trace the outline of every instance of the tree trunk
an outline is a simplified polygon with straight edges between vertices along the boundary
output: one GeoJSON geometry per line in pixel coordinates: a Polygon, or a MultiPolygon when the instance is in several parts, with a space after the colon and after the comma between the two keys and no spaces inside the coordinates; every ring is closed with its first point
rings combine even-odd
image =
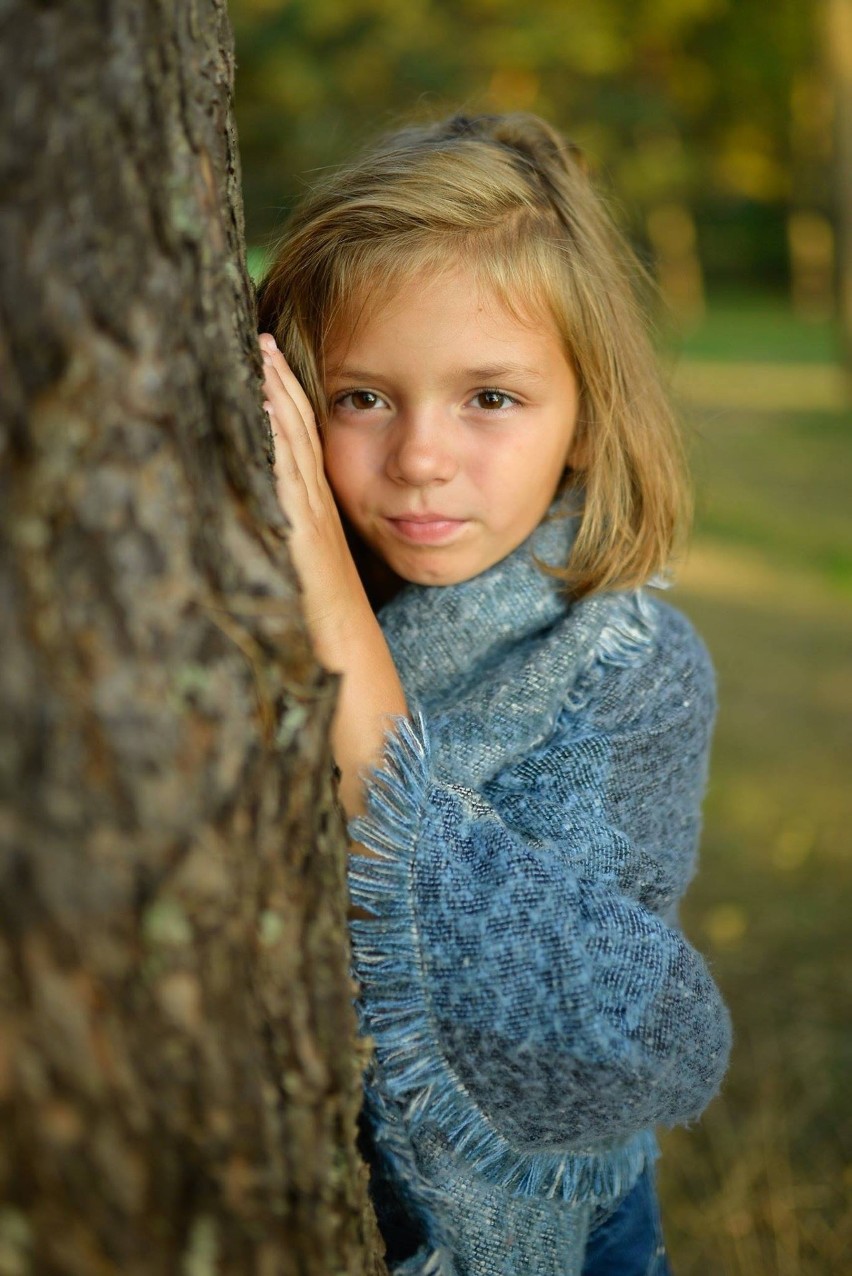
{"type": "Polygon", "coordinates": [[[245,270],[238,162],[230,105],[233,57],[224,0],[6,0],[0,11],[0,177],[5,201],[0,219],[0,925],[0,1274],[100,1276],[378,1272],[375,1229],[353,1140],[361,1088],[345,927],[345,849],[327,742],[336,681],[317,667],[309,647],[269,471],[269,435],[261,406],[251,290],[245,270]]]}

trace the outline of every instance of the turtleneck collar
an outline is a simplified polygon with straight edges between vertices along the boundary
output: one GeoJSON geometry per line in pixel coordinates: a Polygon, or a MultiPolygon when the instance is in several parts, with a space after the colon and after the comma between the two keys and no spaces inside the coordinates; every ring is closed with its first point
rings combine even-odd
{"type": "Polygon", "coordinates": [[[425,705],[444,698],[450,690],[460,689],[502,657],[510,647],[547,628],[571,609],[563,581],[543,573],[533,559],[555,566],[565,566],[580,522],[576,515],[567,515],[558,498],[533,533],[506,557],[471,579],[447,586],[407,585],[377,613],[406,691],[425,705]]]}

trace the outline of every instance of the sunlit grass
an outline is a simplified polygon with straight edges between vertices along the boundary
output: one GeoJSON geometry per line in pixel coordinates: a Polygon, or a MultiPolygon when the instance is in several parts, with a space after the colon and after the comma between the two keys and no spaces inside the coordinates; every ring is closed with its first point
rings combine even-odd
{"type": "MultiPolygon", "coordinates": [[[[720,712],[703,839],[701,869],[684,910],[685,928],[709,959],[732,1010],[737,1038],[731,1070],[722,1094],[695,1131],[669,1134],[661,1174],[671,1243],[679,1276],[695,1273],[841,1275],[852,1222],[848,1210],[852,1109],[847,1083],[852,1057],[847,1008],[852,1002],[852,969],[848,961],[849,902],[852,897],[852,789],[847,778],[852,747],[852,668],[849,660],[852,609],[826,589],[823,607],[791,605],[785,573],[779,571],[777,607],[766,588],[732,597],[699,575],[692,590],[680,589],[675,598],[693,617],[713,652],[719,676],[720,712]]],[[[728,551],[731,572],[736,570],[736,550],[728,551]]]]}
{"type": "Polygon", "coordinates": [[[852,430],[848,416],[829,412],[770,414],[728,408],[714,413],[708,409],[691,417],[691,440],[697,492],[698,534],[734,547],[745,546],[758,549],[773,565],[815,572],[828,585],[852,588],[852,538],[849,533],[850,521],[852,430]]]}
{"type": "Polygon", "coordinates": [[[852,1252],[852,1101],[850,1097],[852,968],[848,955],[852,888],[852,564],[849,530],[852,430],[842,412],[763,413],[703,410],[696,424],[695,464],[699,498],[695,547],[671,599],[690,614],[710,647],[718,671],[720,708],[699,875],[682,913],[687,932],[708,957],[732,1010],[736,1038],[732,1065],[722,1093],[695,1129],[666,1133],[660,1175],[667,1234],[676,1276],[846,1276],[852,1252]]]}

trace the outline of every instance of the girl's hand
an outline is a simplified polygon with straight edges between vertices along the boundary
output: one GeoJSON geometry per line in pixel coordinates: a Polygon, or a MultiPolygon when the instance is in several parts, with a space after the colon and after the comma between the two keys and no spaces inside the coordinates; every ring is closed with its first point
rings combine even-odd
{"type": "Polygon", "coordinates": [[[405,694],[383,634],[368,599],[346,540],[338,510],[324,472],[322,450],[314,416],[306,395],[269,334],[260,335],[264,367],[265,408],[269,415],[275,443],[274,471],[278,498],[291,524],[289,548],[303,591],[303,607],[318,658],[327,668],[343,675],[331,730],[332,752],[341,772],[339,796],[349,818],[361,813],[364,805],[362,777],[366,769],[380,763],[390,720],[408,713],[405,694]]]}
{"type": "Polygon", "coordinates": [[[274,472],[278,499],[291,524],[289,548],[303,592],[303,609],[319,657],[329,668],[340,669],[340,649],[353,611],[360,614],[369,604],[345,537],[340,516],[324,472],[321,444],[311,404],[270,334],[262,334],[259,339],[264,365],[264,407],[269,416],[275,444],[274,472]]]}

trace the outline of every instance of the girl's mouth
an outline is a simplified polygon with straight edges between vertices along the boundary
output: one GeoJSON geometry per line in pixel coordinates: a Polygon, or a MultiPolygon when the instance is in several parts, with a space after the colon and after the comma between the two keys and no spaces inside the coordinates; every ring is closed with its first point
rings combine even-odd
{"type": "Polygon", "coordinates": [[[386,523],[397,537],[409,543],[437,544],[453,539],[466,524],[467,520],[449,519],[438,516],[421,516],[406,518],[384,518],[386,523]]]}

